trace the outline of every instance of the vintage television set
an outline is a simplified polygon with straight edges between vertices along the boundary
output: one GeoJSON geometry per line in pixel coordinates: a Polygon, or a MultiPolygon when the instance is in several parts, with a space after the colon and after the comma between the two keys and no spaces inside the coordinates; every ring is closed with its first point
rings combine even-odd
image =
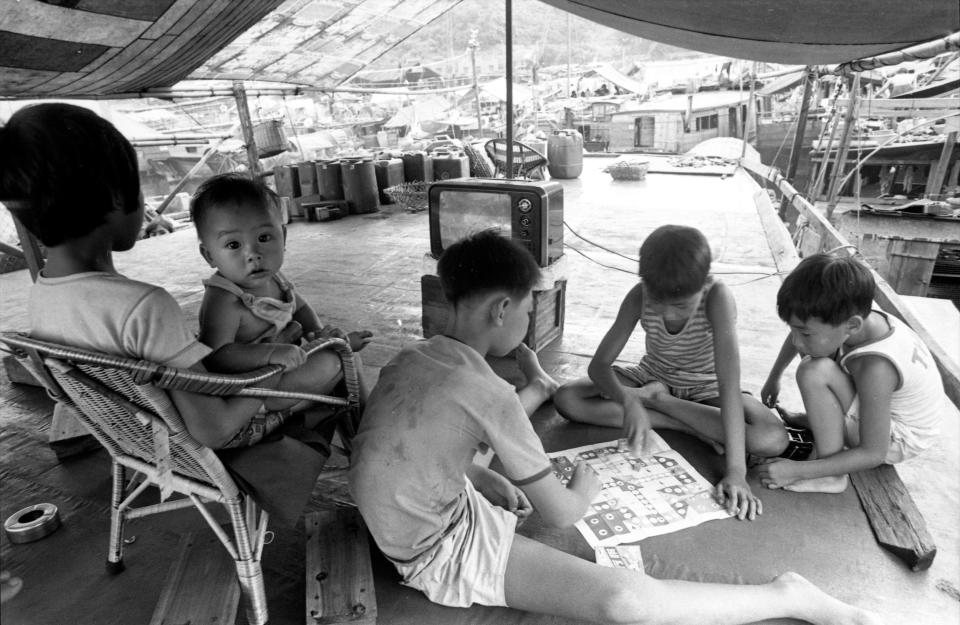
{"type": "Polygon", "coordinates": [[[436,181],[429,188],[428,199],[431,254],[437,259],[446,247],[471,232],[493,228],[528,248],[541,267],[547,267],[563,255],[563,189],[560,183],[552,181],[472,178],[436,181]]]}

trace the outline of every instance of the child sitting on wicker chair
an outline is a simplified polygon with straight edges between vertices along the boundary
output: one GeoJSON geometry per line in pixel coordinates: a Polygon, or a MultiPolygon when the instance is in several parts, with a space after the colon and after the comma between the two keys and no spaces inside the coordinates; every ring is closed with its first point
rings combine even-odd
{"type": "MultiPolygon", "coordinates": [[[[284,258],[286,230],[282,223],[279,197],[261,182],[239,174],[222,174],[206,180],[197,190],[191,204],[191,215],[197,230],[201,255],[216,272],[204,282],[206,288],[200,311],[200,341],[215,351],[204,362],[209,369],[225,373],[245,371],[266,364],[281,364],[287,368],[280,386],[286,390],[309,392],[332,388],[340,375],[340,356],[328,350],[312,351],[300,347],[302,339],[308,342],[334,337],[346,340],[355,353],[367,345],[373,334],[369,331],[344,332],[336,327],[323,324],[315,311],[295,290],[293,285],[280,271],[284,258]]],[[[280,426],[284,414],[266,411],[230,444],[251,444],[280,426]]]]}

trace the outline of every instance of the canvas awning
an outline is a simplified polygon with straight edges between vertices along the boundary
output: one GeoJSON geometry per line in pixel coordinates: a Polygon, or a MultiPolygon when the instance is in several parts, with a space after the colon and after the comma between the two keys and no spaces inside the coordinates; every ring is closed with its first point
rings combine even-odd
{"type": "Polygon", "coordinates": [[[45,2],[38,0],[0,0],[0,97],[24,98],[41,97],[115,96],[171,86],[185,79],[266,81],[323,88],[334,87],[461,1],[457,0],[159,0],[132,2],[128,0],[73,0],[69,2],[45,2]]]}
{"type": "MultiPolygon", "coordinates": [[[[0,98],[60,97],[113,97],[171,86],[185,79],[265,81],[331,89],[459,3],[455,0],[183,0],[71,0],[67,2],[32,0],[1,0],[0,5],[0,98]]],[[[543,0],[549,4],[607,26],[656,41],[725,56],[791,64],[832,64],[897,50],[960,31],[960,4],[955,0],[931,0],[905,5],[899,0],[861,0],[857,2],[754,0],[543,0]]]]}
{"type": "Polygon", "coordinates": [[[681,47],[731,57],[789,64],[834,64],[900,49],[945,36],[960,29],[960,4],[955,0],[926,0],[907,4],[899,0],[860,0],[856,2],[838,2],[834,0],[806,0],[799,2],[776,0],[670,0],[542,0],[548,4],[609,27],[641,37],[681,47]]]}

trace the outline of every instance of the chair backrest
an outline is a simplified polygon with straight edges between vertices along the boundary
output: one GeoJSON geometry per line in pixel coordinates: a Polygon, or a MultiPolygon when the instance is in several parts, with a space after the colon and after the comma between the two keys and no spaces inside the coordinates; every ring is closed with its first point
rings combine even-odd
{"type": "MultiPolygon", "coordinates": [[[[547,164],[547,159],[543,154],[531,147],[521,142],[513,140],[513,176],[519,176],[528,177],[531,173],[547,164]]],[[[502,138],[496,138],[488,141],[485,145],[485,150],[495,166],[497,174],[506,173],[507,167],[507,140],[502,138]]]]}
{"type": "Polygon", "coordinates": [[[155,468],[162,462],[168,462],[173,474],[212,486],[229,498],[240,491],[213,450],[201,444],[189,434],[167,391],[149,382],[142,383],[145,372],[152,369],[158,375],[169,374],[164,367],[151,363],[115,357],[32,339],[23,335],[4,332],[0,339],[43,384],[54,399],[65,403],[75,410],[79,419],[112,456],[126,466],[131,466],[130,459],[155,468]]]}

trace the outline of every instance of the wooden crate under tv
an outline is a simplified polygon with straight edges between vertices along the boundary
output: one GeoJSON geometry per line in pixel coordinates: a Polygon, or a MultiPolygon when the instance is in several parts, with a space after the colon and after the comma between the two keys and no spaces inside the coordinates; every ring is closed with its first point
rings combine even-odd
{"type": "MultiPolygon", "coordinates": [[[[555,280],[552,288],[544,290],[534,290],[530,326],[523,343],[535,351],[539,351],[563,335],[566,279],[555,280]]],[[[443,294],[438,276],[427,274],[421,277],[423,336],[426,338],[446,332],[450,314],[449,306],[443,294]]]]}

